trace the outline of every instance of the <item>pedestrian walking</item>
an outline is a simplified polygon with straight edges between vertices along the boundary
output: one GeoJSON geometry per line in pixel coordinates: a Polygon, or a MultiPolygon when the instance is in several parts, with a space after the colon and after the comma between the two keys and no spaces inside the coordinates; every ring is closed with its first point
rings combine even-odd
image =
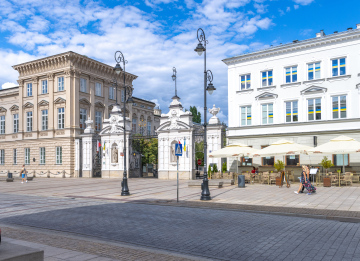
{"type": "Polygon", "coordinates": [[[24,181],[27,182],[27,172],[25,168],[25,165],[23,165],[23,166],[20,173],[22,178],[21,184],[22,183],[24,183],[24,181]]]}
{"type": "Polygon", "coordinates": [[[300,183],[298,191],[294,191],[295,194],[298,194],[304,190],[305,187],[309,193],[306,194],[311,195],[311,193],[315,193],[316,192],[316,188],[312,185],[309,179],[310,171],[308,166],[303,165],[302,168],[302,172],[300,178],[300,183]]]}

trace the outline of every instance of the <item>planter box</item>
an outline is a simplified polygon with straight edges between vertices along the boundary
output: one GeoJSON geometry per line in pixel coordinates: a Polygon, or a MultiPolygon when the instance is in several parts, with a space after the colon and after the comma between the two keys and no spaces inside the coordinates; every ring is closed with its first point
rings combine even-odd
{"type": "Polygon", "coordinates": [[[323,186],[326,187],[331,187],[331,178],[329,177],[324,177],[323,180],[323,186]]]}
{"type": "Polygon", "coordinates": [[[281,186],[281,177],[276,177],[276,186],[281,186]]]}

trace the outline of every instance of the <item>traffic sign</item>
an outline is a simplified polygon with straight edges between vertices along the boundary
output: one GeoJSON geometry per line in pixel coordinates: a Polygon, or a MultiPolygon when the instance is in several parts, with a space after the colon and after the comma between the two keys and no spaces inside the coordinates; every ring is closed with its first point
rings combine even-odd
{"type": "Polygon", "coordinates": [[[198,165],[201,165],[202,161],[201,159],[198,159],[197,162],[198,165]]]}
{"type": "Polygon", "coordinates": [[[175,156],[182,156],[182,150],[183,152],[182,148],[182,144],[178,143],[176,143],[175,146],[175,156]]]}

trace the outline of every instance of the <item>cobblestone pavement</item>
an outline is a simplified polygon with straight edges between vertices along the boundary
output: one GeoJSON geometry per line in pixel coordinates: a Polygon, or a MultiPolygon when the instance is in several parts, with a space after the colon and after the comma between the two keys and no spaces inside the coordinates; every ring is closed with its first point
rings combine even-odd
{"type": "MultiPolygon", "coordinates": [[[[99,240],[127,244],[211,259],[228,260],[301,260],[305,259],[318,260],[360,260],[360,224],[307,218],[272,215],[213,209],[166,206],[147,204],[119,203],[110,203],[98,200],[95,204],[90,204],[90,199],[82,199],[68,200],[63,202],[57,202],[60,209],[44,211],[38,211],[30,209],[23,211],[22,215],[10,216],[3,215],[0,222],[4,226],[11,225],[65,232],[80,236],[86,236],[99,240]],[[68,203],[67,208],[61,207],[61,203],[68,203]]],[[[80,248],[75,250],[88,253],[83,247],[89,244],[77,244],[68,240],[64,242],[56,238],[52,239],[62,247],[67,244],[80,248]]],[[[61,200],[36,196],[22,197],[24,201],[41,202],[46,199],[55,205],[51,200],[61,200]]],[[[19,201],[18,195],[0,194],[1,203],[6,199],[11,202],[19,201]]],[[[98,249],[102,247],[92,247],[98,249]]]]}

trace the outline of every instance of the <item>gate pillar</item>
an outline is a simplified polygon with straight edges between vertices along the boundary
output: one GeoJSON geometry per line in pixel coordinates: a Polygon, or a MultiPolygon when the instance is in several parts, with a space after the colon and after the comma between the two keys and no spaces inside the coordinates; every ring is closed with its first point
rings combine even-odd
{"type": "Polygon", "coordinates": [[[168,113],[161,115],[159,128],[155,131],[158,133],[158,179],[177,179],[177,160],[175,154],[175,144],[180,141],[183,145],[187,149],[183,151],[183,156],[179,158],[179,178],[188,180],[195,179],[195,170],[193,138],[193,132],[194,128],[192,120],[192,115],[190,111],[184,112],[179,96],[174,96],[170,104],[168,113]]]}
{"type": "Polygon", "coordinates": [[[82,177],[90,178],[94,176],[95,176],[96,172],[99,172],[99,169],[97,167],[96,161],[97,147],[97,142],[99,139],[99,137],[95,132],[94,128],[92,127],[93,121],[89,118],[85,123],[87,127],[86,128],[81,136],[82,138],[82,177]]]}

